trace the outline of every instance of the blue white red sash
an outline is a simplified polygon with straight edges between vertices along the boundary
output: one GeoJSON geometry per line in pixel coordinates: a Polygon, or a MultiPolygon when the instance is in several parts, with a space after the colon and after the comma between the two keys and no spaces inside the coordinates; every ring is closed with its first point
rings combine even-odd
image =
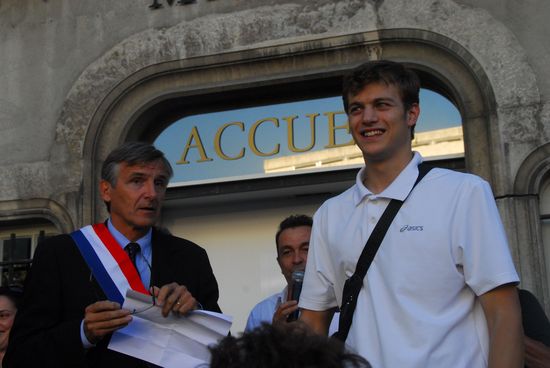
{"type": "Polygon", "coordinates": [[[126,291],[130,288],[134,290],[145,294],[149,294],[142,282],[137,271],[127,254],[108,230],[104,223],[86,226],[70,234],[99,284],[106,295],[108,300],[115,301],[121,304],[124,302],[126,291]]]}

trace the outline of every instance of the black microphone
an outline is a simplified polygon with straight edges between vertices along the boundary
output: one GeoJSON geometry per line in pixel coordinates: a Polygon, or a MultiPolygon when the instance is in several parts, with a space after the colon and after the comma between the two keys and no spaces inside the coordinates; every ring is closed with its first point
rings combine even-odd
{"type": "MultiPolygon", "coordinates": [[[[289,300],[294,300],[299,301],[300,293],[301,293],[304,275],[304,270],[295,270],[292,274],[292,282],[289,300]]],[[[299,311],[298,309],[287,316],[287,321],[290,322],[297,320],[299,315],[299,311]]]]}

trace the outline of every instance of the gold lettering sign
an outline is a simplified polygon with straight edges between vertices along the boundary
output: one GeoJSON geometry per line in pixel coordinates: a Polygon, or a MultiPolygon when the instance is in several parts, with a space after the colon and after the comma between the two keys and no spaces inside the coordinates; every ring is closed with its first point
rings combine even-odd
{"type": "MultiPolygon", "coordinates": [[[[253,155],[260,157],[269,157],[277,155],[281,152],[281,142],[275,142],[277,135],[272,132],[281,129],[279,117],[267,117],[255,121],[248,130],[246,124],[242,121],[235,121],[222,124],[215,130],[215,134],[211,141],[214,152],[209,156],[198,126],[193,126],[188,136],[180,158],[176,163],[181,166],[192,163],[188,158],[189,152],[195,150],[199,157],[195,162],[200,163],[213,161],[215,157],[222,160],[231,161],[244,159],[248,148],[253,155]],[[259,146],[259,137],[262,137],[265,143],[266,137],[271,138],[272,146],[267,148],[259,146]],[[234,139],[242,131],[243,142],[240,146],[234,139]],[[226,147],[231,146],[235,152],[231,153],[224,146],[224,142],[226,147]],[[233,140],[226,141],[226,136],[231,136],[233,140]]],[[[302,146],[298,146],[296,142],[299,115],[292,115],[280,118],[286,122],[286,145],[289,151],[295,153],[303,153],[313,150],[317,142],[317,136],[320,113],[308,113],[303,115],[304,119],[300,128],[300,141],[307,142],[302,146]],[[307,125],[307,129],[304,129],[304,121],[307,125]]],[[[336,121],[338,116],[345,116],[344,111],[332,111],[321,114],[326,117],[326,122],[328,138],[328,144],[322,148],[342,147],[353,144],[353,139],[345,142],[337,142],[337,131],[349,135],[349,129],[346,118],[346,123],[338,125],[336,121]]]]}
{"type": "Polygon", "coordinates": [[[189,164],[189,161],[186,160],[190,148],[194,148],[198,149],[201,159],[196,162],[205,162],[214,160],[208,157],[207,156],[203,144],[196,126],[195,125],[192,129],[181,157],[177,164],[189,164]],[[195,144],[191,144],[194,140],[195,144]]]}
{"type": "Polygon", "coordinates": [[[244,122],[232,122],[223,125],[217,130],[216,135],[214,141],[214,148],[216,153],[221,159],[226,160],[236,160],[244,157],[245,151],[244,146],[237,155],[238,156],[230,157],[224,153],[221,147],[221,141],[222,135],[226,128],[230,126],[239,126],[240,130],[244,132],[244,122]]]}
{"type": "Polygon", "coordinates": [[[349,124],[347,123],[340,125],[336,125],[335,120],[335,116],[339,114],[346,114],[342,111],[337,112],[326,112],[322,115],[328,116],[328,131],[329,129],[328,135],[329,143],[323,148],[333,148],[346,146],[354,144],[353,138],[349,141],[345,143],[341,144],[336,144],[335,131],[341,129],[345,129],[348,134],[350,134],[349,128],[349,124]]]}
{"type": "Polygon", "coordinates": [[[287,137],[288,147],[290,151],[298,153],[302,152],[306,152],[312,149],[315,144],[315,118],[320,114],[306,114],[310,119],[310,144],[304,148],[300,149],[295,146],[294,139],[294,128],[293,130],[294,120],[299,116],[295,115],[284,118],[287,122],[287,137]]]}
{"type": "MultiPolygon", "coordinates": [[[[166,156],[174,165],[174,183],[194,183],[221,180],[241,180],[266,175],[285,175],[296,171],[329,170],[338,166],[358,166],[363,164],[362,153],[353,143],[346,115],[342,108],[340,96],[302,100],[219,111],[215,111],[184,117],[176,122],[159,135],[154,144],[165,152],[166,156]]],[[[421,90],[421,101],[424,97],[429,105],[438,106],[438,110],[430,115],[429,108],[423,110],[424,121],[420,121],[413,144],[414,149],[422,153],[425,158],[440,155],[463,157],[464,153],[459,112],[449,101],[432,92],[421,90]],[[449,111],[441,116],[442,105],[449,111]]]]}
{"type": "Polygon", "coordinates": [[[250,131],[248,140],[249,146],[254,154],[258,156],[265,157],[276,155],[280,149],[280,145],[277,143],[272,151],[267,153],[262,152],[257,148],[256,143],[256,132],[259,126],[264,123],[271,121],[278,129],[279,125],[279,120],[276,118],[266,118],[257,121],[254,123],[250,131]]]}

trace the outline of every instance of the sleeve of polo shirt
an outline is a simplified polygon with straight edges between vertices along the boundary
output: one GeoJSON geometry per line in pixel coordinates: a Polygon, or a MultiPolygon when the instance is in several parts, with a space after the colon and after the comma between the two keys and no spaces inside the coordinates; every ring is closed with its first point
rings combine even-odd
{"type": "Polygon", "coordinates": [[[332,263],[328,246],[328,238],[327,231],[328,227],[326,202],[316,213],[314,217],[304,281],[299,303],[300,308],[303,308],[316,311],[322,311],[330,309],[337,306],[337,302],[333,286],[334,274],[334,268],[332,263]]]}
{"type": "Polygon", "coordinates": [[[505,232],[491,189],[487,182],[469,174],[462,186],[454,220],[454,239],[453,246],[458,246],[456,264],[462,267],[466,284],[479,296],[501,285],[509,283],[517,283],[519,279],[512,260],[505,232]]]}

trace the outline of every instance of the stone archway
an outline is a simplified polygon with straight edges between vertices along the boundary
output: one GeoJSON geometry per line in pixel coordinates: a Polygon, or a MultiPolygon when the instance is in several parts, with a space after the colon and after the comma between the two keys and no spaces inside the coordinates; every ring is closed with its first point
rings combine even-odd
{"type": "Polygon", "coordinates": [[[139,138],[156,122],[142,118],[168,100],[199,98],[207,99],[214,94],[235,93],[252,88],[270,88],[275,85],[327,78],[339,76],[353,66],[370,59],[387,58],[405,62],[418,71],[429,86],[439,91],[456,103],[462,115],[465,135],[467,169],[487,179],[494,184],[501,181],[492,170],[495,166],[493,147],[498,145],[499,136],[492,136],[489,126],[496,123],[496,111],[494,99],[488,79],[475,59],[457,43],[443,36],[427,31],[403,29],[372,32],[308,41],[297,42],[251,50],[162,63],[149,66],[134,73],[120,83],[106,95],[92,117],[84,144],[84,179],[83,205],[85,221],[98,220],[104,208],[95,191],[100,163],[111,148],[126,140],[139,138]]]}
{"type": "Polygon", "coordinates": [[[514,193],[520,195],[536,195],[539,191],[543,179],[550,171],[550,143],[546,143],[546,144],[536,149],[527,156],[521,165],[517,173],[514,183],[514,193]]]}
{"type": "Polygon", "coordinates": [[[508,199],[511,203],[511,208],[524,216],[516,216],[517,220],[516,231],[514,235],[522,246],[519,250],[525,253],[519,257],[522,274],[522,286],[534,292],[545,306],[546,312],[550,311],[550,291],[547,283],[549,270],[545,260],[545,251],[542,236],[541,228],[539,194],[543,183],[550,175],[550,142],[532,151],[522,163],[515,178],[514,185],[514,198],[508,199]]]}

